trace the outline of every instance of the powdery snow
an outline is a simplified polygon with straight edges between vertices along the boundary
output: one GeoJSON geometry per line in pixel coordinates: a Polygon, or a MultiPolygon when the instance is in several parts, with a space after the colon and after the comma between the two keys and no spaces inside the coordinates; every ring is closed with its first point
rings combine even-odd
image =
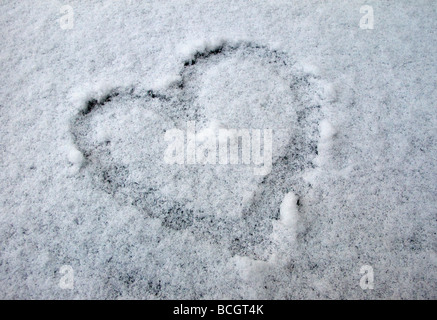
{"type": "MultiPolygon", "coordinates": [[[[436,298],[437,268],[436,258],[437,198],[436,142],[437,7],[434,1],[296,1],[152,1],[114,0],[68,1],[73,11],[72,29],[65,26],[60,9],[67,3],[52,0],[31,2],[3,2],[0,6],[1,43],[0,120],[0,297],[4,299],[170,299],[241,299],[351,299],[436,298]],[[272,130],[272,165],[261,176],[253,173],[261,164],[253,162],[253,152],[249,164],[219,164],[219,158],[206,164],[187,162],[188,125],[195,122],[198,146],[203,152],[212,135],[221,130],[248,129],[251,149],[267,154],[266,146],[257,146],[256,131],[272,130]],[[165,136],[177,132],[183,132],[183,163],[164,161],[170,143],[165,136]],[[372,5],[374,13],[374,29],[360,29],[361,5],[372,5]],[[374,268],[374,290],[362,290],[360,269],[365,265],[374,268]],[[60,286],[63,270],[75,270],[72,288],[60,286]]],[[[246,144],[238,146],[238,156],[247,148],[246,144]]]]}

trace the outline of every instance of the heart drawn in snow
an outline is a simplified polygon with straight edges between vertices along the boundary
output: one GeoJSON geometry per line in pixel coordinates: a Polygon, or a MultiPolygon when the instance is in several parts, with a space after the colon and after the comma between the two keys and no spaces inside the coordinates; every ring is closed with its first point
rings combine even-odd
{"type": "Polygon", "coordinates": [[[188,229],[197,234],[209,234],[215,241],[228,246],[237,252],[261,254],[268,245],[268,235],[271,230],[271,220],[277,218],[280,202],[285,192],[292,190],[299,194],[306,187],[299,175],[312,165],[311,161],[317,153],[319,107],[313,98],[315,93],[309,76],[297,70],[294,63],[286,54],[251,43],[241,42],[236,44],[226,43],[197,52],[185,62],[178,78],[162,89],[138,92],[133,88],[115,88],[102,99],[86,101],[85,107],[73,120],[71,129],[77,148],[85,155],[86,163],[83,169],[90,172],[99,186],[123,203],[134,206],[148,216],[161,219],[164,226],[177,230],[188,229]],[[245,138],[234,134],[229,141],[236,138],[238,148],[237,163],[224,163],[220,157],[220,148],[226,143],[224,150],[231,156],[227,139],[220,141],[219,131],[230,133],[246,132],[245,138]],[[268,132],[272,132],[271,157],[268,152],[268,132]],[[183,162],[171,163],[165,156],[178,157],[183,162]],[[261,164],[255,161],[255,154],[263,160],[261,164]],[[210,155],[208,164],[200,161],[210,155]]]}

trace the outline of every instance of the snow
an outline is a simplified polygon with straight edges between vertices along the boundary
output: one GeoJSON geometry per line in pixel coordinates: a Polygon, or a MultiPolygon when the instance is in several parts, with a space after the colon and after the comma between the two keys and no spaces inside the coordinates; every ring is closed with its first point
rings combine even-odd
{"type": "Polygon", "coordinates": [[[296,195],[291,192],[290,192],[285,195],[280,207],[280,222],[285,226],[291,229],[295,229],[298,218],[298,212],[297,203],[298,199],[296,195]]]}
{"type": "Polygon", "coordinates": [[[325,143],[331,140],[337,133],[336,129],[332,126],[332,124],[326,119],[322,119],[324,120],[320,121],[320,141],[321,143],[325,143]]]}
{"type": "Polygon", "coordinates": [[[74,147],[71,147],[70,145],[68,155],[68,159],[72,164],[80,166],[82,163],[84,159],[84,158],[81,152],[74,147]]]}
{"type": "MultiPolygon", "coordinates": [[[[0,18],[2,50],[0,56],[0,297],[4,299],[164,299],[175,298],[198,299],[394,299],[435,299],[437,295],[436,235],[437,195],[436,37],[437,5],[431,1],[287,1],[195,1],[73,0],[66,3],[52,0],[32,2],[2,2],[0,18]],[[250,163],[220,163],[218,148],[215,161],[187,160],[187,124],[194,122],[198,149],[211,142],[220,130],[249,130],[252,146],[267,166],[260,176],[254,173],[262,167],[251,154],[250,163]],[[360,269],[368,264],[374,271],[374,290],[362,290],[360,269]],[[374,29],[360,29],[361,6],[373,6],[374,29]],[[171,138],[182,132],[184,136],[175,146],[185,151],[183,160],[168,153],[171,138]],[[73,8],[73,28],[60,27],[65,20],[60,10],[65,4],[73,8]],[[266,144],[253,145],[258,131],[265,142],[264,129],[272,132],[272,157],[266,144]],[[63,272],[74,270],[73,289],[61,289],[63,272]]],[[[239,155],[248,145],[239,146],[239,155]]]]}

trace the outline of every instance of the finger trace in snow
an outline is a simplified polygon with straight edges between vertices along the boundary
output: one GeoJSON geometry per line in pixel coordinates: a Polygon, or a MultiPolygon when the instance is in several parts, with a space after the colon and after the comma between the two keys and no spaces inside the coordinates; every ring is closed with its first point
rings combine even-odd
{"type": "MultiPolygon", "coordinates": [[[[160,218],[164,226],[177,230],[188,229],[195,233],[211,236],[216,241],[223,243],[236,253],[267,257],[268,248],[271,242],[272,220],[278,217],[279,199],[277,195],[290,183],[305,189],[303,181],[298,182],[300,173],[312,166],[312,159],[316,156],[318,123],[320,108],[313,99],[316,86],[310,84],[309,75],[298,71],[293,62],[287,55],[256,44],[243,42],[229,43],[223,42],[209,49],[197,49],[184,66],[177,81],[170,81],[168,88],[143,92],[130,88],[109,90],[108,94],[89,100],[83,109],[72,122],[72,132],[78,148],[85,156],[88,165],[87,169],[102,188],[123,203],[131,204],[151,217],[160,218]],[[187,164],[189,154],[187,145],[183,145],[185,152],[185,164],[168,165],[163,160],[169,142],[164,139],[166,131],[180,132],[184,136],[181,141],[188,142],[192,123],[200,147],[210,135],[205,135],[205,130],[220,132],[220,129],[245,131],[251,135],[252,153],[254,146],[254,133],[269,130],[273,132],[271,168],[266,176],[254,176],[253,165],[221,165],[218,160],[216,164],[193,165],[187,164]],[[270,197],[269,192],[277,194],[270,197]]],[[[239,149],[244,148],[242,139],[239,143],[239,149]]]]}

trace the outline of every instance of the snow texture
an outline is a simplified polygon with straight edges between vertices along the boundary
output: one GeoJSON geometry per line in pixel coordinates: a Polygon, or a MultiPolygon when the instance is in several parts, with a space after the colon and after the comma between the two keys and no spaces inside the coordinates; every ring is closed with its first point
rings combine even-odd
{"type": "Polygon", "coordinates": [[[52,0],[1,3],[0,150],[0,299],[350,299],[437,299],[437,116],[435,111],[437,98],[437,5],[435,1],[249,1],[165,1],[103,0],[61,2],[52,0]],[[239,164],[221,164],[219,154],[209,153],[228,141],[218,135],[221,129],[238,138],[240,133],[234,130],[248,130],[251,143],[250,163],[244,163],[244,136],[238,146],[239,164]],[[265,141],[272,130],[271,166],[267,162],[268,144],[255,148],[264,163],[255,163],[253,150],[258,131],[265,141]],[[372,5],[375,17],[373,29],[360,29],[360,6],[372,5]],[[363,264],[374,269],[374,290],[364,290],[359,286],[363,264]],[[73,11],[72,28],[61,27],[65,20],[61,6],[68,4],[73,11]],[[75,270],[72,288],[60,286],[64,270],[75,270]],[[180,150],[183,158],[171,158],[180,150]],[[194,154],[187,151],[194,142],[194,154]]]}

